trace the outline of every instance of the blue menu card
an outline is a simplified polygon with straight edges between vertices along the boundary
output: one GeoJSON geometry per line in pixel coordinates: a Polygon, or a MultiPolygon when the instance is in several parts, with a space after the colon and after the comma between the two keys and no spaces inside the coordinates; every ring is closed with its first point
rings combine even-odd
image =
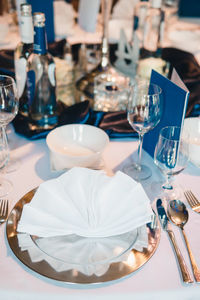
{"type": "Polygon", "coordinates": [[[143,145],[143,149],[149,154],[153,157],[156,144],[158,140],[160,130],[166,126],[178,126],[182,127],[184,120],[189,96],[189,92],[177,73],[175,69],[173,69],[171,80],[168,79],[154,70],[152,70],[150,82],[156,84],[161,87],[162,91],[163,101],[163,110],[161,119],[157,126],[152,130],[151,130],[144,135],[143,145]]]}

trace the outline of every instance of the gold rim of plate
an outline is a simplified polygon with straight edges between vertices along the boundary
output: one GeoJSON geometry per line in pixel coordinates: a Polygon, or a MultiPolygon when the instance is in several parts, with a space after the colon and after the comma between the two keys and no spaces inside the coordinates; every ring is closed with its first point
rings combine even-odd
{"type": "Polygon", "coordinates": [[[21,216],[23,206],[31,201],[35,193],[36,189],[34,189],[23,196],[16,204],[12,210],[8,218],[6,225],[6,233],[9,245],[16,257],[25,265],[32,270],[39,274],[51,279],[67,283],[76,284],[94,284],[113,281],[127,276],[139,269],[150,259],[155,252],[158,246],[160,239],[160,227],[156,215],[152,223],[146,224],[146,227],[148,235],[148,247],[143,249],[142,253],[133,249],[131,250],[125,260],[116,262],[111,262],[107,265],[105,273],[99,276],[95,275],[95,273],[89,276],[79,271],[76,267],[72,266],[72,268],[65,271],[60,272],[55,270],[45,259],[45,255],[38,247],[37,250],[41,253],[38,253],[42,256],[44,255],[40,261],[34,262],[31,259],[27,250],[24,251],[19,245],[18,238],[17,226],[21,216]]]}

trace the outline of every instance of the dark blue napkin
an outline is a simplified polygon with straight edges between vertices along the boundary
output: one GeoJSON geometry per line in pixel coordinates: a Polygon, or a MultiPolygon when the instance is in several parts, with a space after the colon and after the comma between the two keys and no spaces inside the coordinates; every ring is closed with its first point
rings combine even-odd
{"type": "MultiPolygon", "coordinates": [[[[110,138],[130,138],[137,137],[137,133],[133,131],[127,120],[126,112],[123,111],[119,112],[108,112],[110,113],[102,112],[98,112],[91,109],[89,101],[84,101],[68,107],[62,103],[58,101],[58,122],[57,126],[60,126],[70,124],[87,124],[95,126],[100,128],[104,130],[108,134],[110,138]]],[[[46,137],[50,130],[40,129],[32,129],[29,122],[28,118],[20,115],[17,115],[13,122],[14,127],[16,132],[32,140],[46,137]]]]}

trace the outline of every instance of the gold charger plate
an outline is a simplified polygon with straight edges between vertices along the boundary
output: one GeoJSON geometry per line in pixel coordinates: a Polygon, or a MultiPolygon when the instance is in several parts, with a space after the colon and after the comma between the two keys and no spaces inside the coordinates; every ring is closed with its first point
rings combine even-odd
{"type": "Polygon", "coordinates": [[[41,259],[37,260],[31,256],[28,250],[21,247],[19,238],[22,234],[17,232],[17,226],[21,216],[22,210],[24,205],[32,200],[36,189],[24,195],[16,204],[9,215],[6,226],[6,232],[9,245],[16,257],[25,265],[32,270],[39,274],[52,279],[68,283],[81,284],[91,284],[107,282],[119,279],[128,275],[134,272],[143,266],[152,256],[155,252],[158,246],[160,238],[160,229],[156,215],[151,223],[146,224],[146,228],[148,237],[148,247],[143,249],[142,253],[134,249],[130,250],[122,259],[115,262],[110,262],[105,264],[101,264],[84,266],[80,268],[76,265],[63,264],[63,262],[59,262],[60,264],[53,258],[47,255],[39,249],[30,235],[26,235],[32,243],[31,247],[34,246],[34,254],[41,259]]]}

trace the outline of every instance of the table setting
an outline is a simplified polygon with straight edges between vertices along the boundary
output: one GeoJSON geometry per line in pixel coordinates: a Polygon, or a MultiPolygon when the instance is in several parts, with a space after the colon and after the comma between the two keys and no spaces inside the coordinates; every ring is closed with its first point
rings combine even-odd
{"type": "MultiPolygon", "coordinates": [[[[113,33],[108,31],[111,7],[114,20],[118,19],[118,7],[113,8],[110,0],[105,0],[102,9],[103,19],[96,15],[97,24],[91,19],[93,29],[84,27],[88,20],[85,16],[86,11],[82,0],[78,12],[74,12],[70,3],[55,0],[54,8],[57,16],[54,20],[60,26],[58,15],[69,14],[69,27],[56,26],[56,40],[47,42],[50,55],[58,59],[56,65],[58,79],[68,83],[62,75],[64,56],[74,72],[80,75],[72,88],[73,102],[64,102],[57,96],[56,111],[51,101],[45,104],[52,109],[42,125],[31,117],[32,110],[26,115],[21,113],[15,80],[14,48],[3,45],[0,51],[0,122],[3,129],[1,136],[0,211],[0,265],[1,271],[0,295],[2,299],[79,299],[98,298],[113,299],[176,299],[198,299],[200,295],[200,265],[198,228],[200,224],[199,157],[200,124],[199,111],[199,77],[198,48],[190,52],[177,44],[176,33],[183,30],[182,21],[178,25],[173,21],[172,28],[175,33],[169,35],[160,57],[169,64],[168,77],[153,66],[149,78],[129,77],[114,66],[119,54],[120,41],[108,37],[113,33]],[[96,47],[87,47],[90,32],[95,45],[99,44],[100,58],[92,60],[86,54],[86,50],[96,51],[96,47]],[[80,58],[89,65],[88,69],[81,69],[80,58]],[[55,114],[57,119],[53,126],[49,117],[55,114]],[[79,35],[80,29],[86,32],[85,38],[79,35]],[[83,14],[81,21],[78,14],[83,14]],[[77,102],[76,95],[81,96],[77,102]],[[96,64],[92,70],[91,64],[96,64]]],[[[199,33],[199,25],[189,25],[185,30],[199,33]]],[[[35,29],[38,21],[43,22],[43,12],[37,18],[33,12],[35,29]]],[[[27,73],[28,88],[34,89],[30,83],[33,78],[27,73]]],[[[90,6],[98,14],[100,0],[95,7],[90,6]]],[[[48,74],[55,69],[50,62],[48,74]]],[[[28,98],[28,105],[32,105],[34,98],[28,98]]],[[[132,41],[127,53],[133,48],[132,41]]],[[[50,83],[54,86],[52,77],[50,83]]]]}

